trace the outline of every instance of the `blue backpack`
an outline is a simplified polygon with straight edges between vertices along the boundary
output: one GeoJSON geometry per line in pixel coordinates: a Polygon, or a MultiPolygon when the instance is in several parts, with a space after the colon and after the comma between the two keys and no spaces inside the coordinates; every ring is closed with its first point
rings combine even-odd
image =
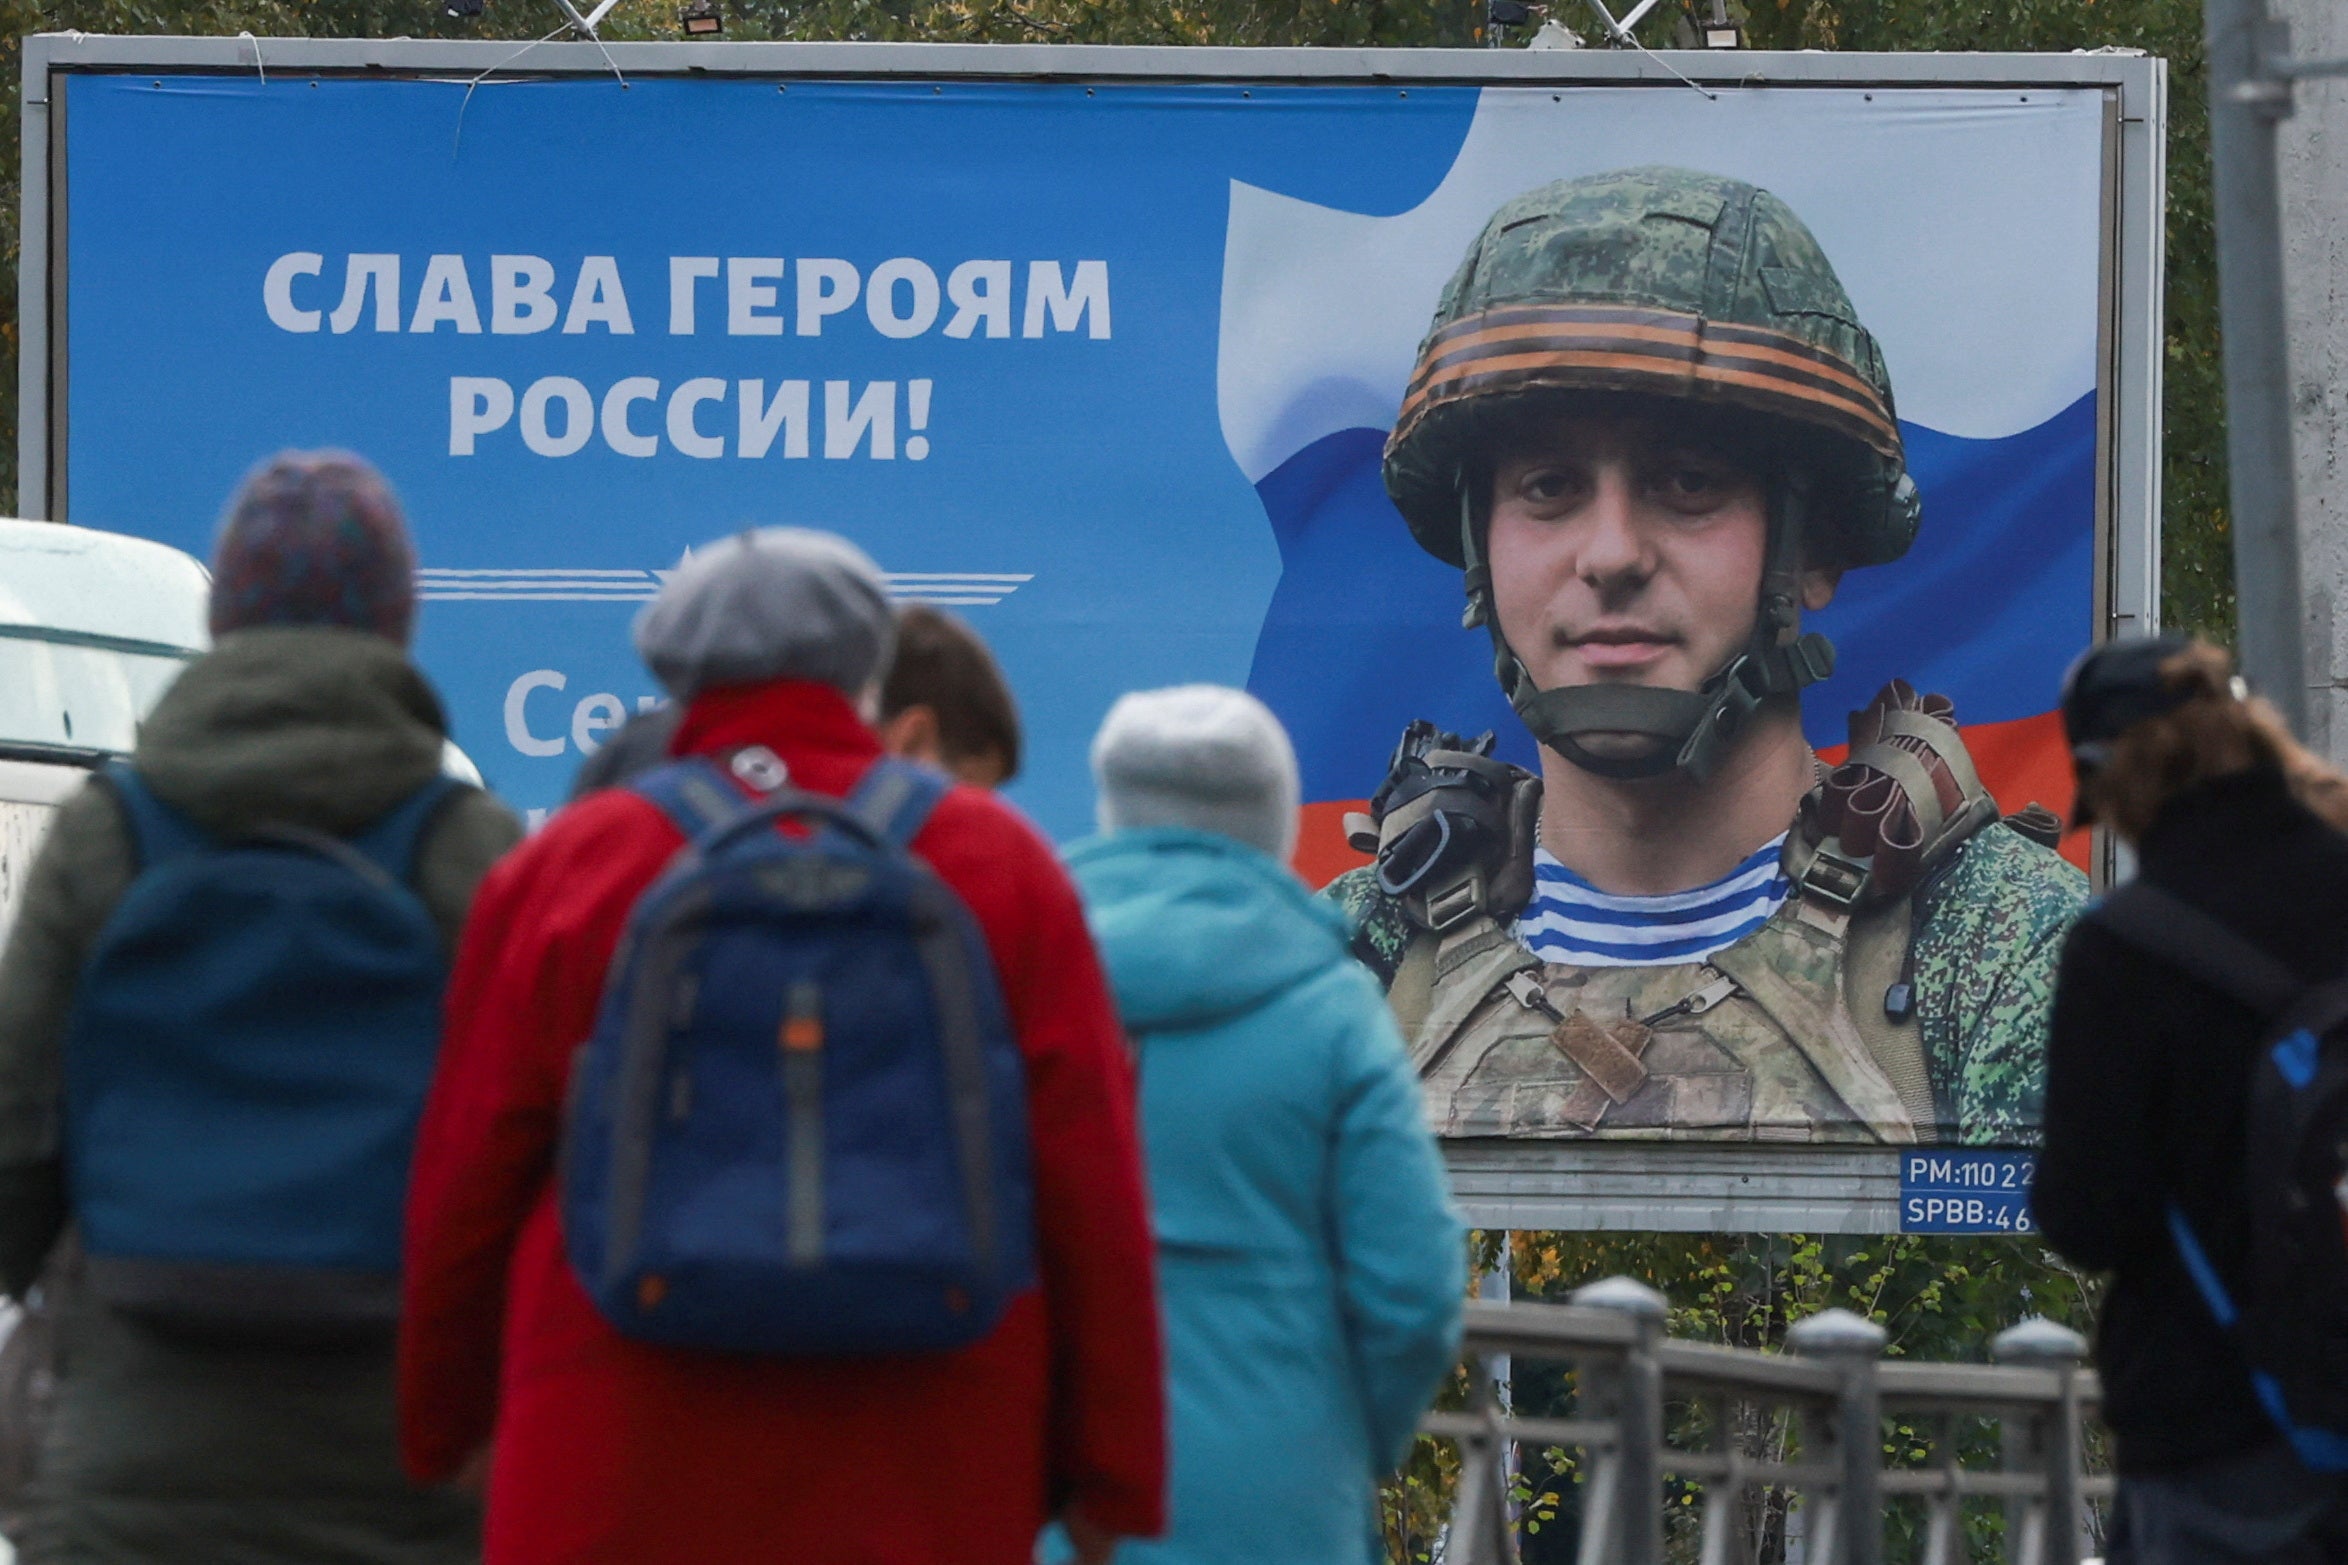
{"type": "Polygon", "coordinates": [[[439,777],[350,840],[293,827],[264,827],[234,839],[214,839],[153,795],[127,763],[103,773],[128,822],[138,873],[100,933],[80,978],[64,1051],[65,1157],[69,1199],[98,1297],[158,1323],[267,1335],[379,1333],[396,1321],[403,1208],[415,1134],[437,1055],[447,968],[440,931],[409,883],[424,830],[459,786],[439,777]]]}
{"type": "MultiPolygon", "coordinates": [[[[612,964],[595,1029],[575,1060],[559,1181],[562,1226],[570,1261],[597,1307],[622,1335],[671,1346],[773,1354],[860,1354],[949,1349],[981,1338],[1034,1276],[1033,1200],[1021,1062],[984,937],[963,902],[906,848],[950,784],[927,768],[883,758],[846,802],[785,787],[754,802],[713,761],[694,757],[632,781],[690,840],[635,906],[612,964]],[[801,836],[777,830],[788,819],[813,828],[801,836]]],[[[768,752],[746,750],[734,770],[746,777],[781,774],[768,752]]]]}

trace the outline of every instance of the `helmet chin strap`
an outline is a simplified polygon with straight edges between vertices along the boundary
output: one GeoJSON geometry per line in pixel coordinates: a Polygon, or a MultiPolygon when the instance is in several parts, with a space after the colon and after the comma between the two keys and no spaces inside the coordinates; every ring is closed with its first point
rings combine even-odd
{"type": "Polygon", "coordinates": [[[1746,645],[1694,692],[1648,686],[1596,684],[1539,690],[1505,639],[1495,608],[1473,483],[1460,484],[1462,550],[1468,603],[1462,625],[1486,627],[1494,649],[1496,677],[1518,715],[1539,742],[1591,773],[1616,780],[1655,777],[1679,771],[1700,782],[1716,770],[1764,703],[1774,696],[1794,694],[1832,673],[1835,649],[1824,635],[1800,630],[1800,543],[1811,506],[1807,485],[1786,474],[1771,483],[1767,551],[1755,624],[1746,645]],[[1645,735],[1655,742],[1634,756],[1618,757],[1594,754],[1581,740],[1596,733],[1645,735]]]}

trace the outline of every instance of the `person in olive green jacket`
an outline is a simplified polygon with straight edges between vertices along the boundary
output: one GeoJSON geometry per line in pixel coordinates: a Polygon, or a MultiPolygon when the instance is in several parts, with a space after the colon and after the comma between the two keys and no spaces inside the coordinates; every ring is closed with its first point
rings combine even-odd
{"type": "MultiPolygon", "coordinates": [[[[131,1319],[76,1286],[61,1145],[63,1051],[81,970],[137,869],[127,819],[102,775],[64,802],[29,876],[18,920],[0,957],[0,1289],[21,1300],[38,1279],[57,1334],[56,1405],[41,1440],[20,1554],[28,1562],[455,1562],[478,1558],[478,1502],[461,1492],[413,1490],[397,1466],[391,1336],[331,1345],[195,1340],[131,1319]]],[[[210,617],[216,647],[185,670],[145,721],[131,765],[150,793],[212,836],[283,825],[349,838],[438,775],[448,735],[440,701],[405,653],[415,614],[413,549],[396,502],[376,470],[346,453],[283,454],[253,473],[231,506],[216,550],[210,617]]],[[[521,835],[515,816],[485,791],[458,788],[425,826],[411,884],[452,951],[479,878],[521,835]]]]}

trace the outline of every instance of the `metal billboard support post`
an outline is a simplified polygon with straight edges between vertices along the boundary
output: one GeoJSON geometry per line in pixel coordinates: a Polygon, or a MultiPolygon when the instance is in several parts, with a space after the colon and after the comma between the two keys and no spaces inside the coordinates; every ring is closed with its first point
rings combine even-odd
{"type": "MultiPolygon", "coordinates": [[[[1600,1375],[1584,1371],[1585,1394],[1595,1389],[1602,1416],[1615,1420],[1619,1438],[1612,1462],[1599,1471],[1613,1480],[1612,1492],[1595,1502],[1607,1519],[1602,1527],[1585,1531],[1580,1558],[1616,1565],[1661,1565],[1663,1554],[1662,1507],[1663,1408],[1664,1390],[1660,1353],[1668,1305],[1664,1295],[1628,1277],[1615,1277],[1581,1287],[1570,1298],[1575,1305],[1618,1312],[1634,1322],[1634,1341],[1617,1366],[1600,1375]]],[[[1586,1510],[1584,1528],[1592,1528],[1586,1510]]]]}
{"type": "Polygon", "coordinates": [[[2042,1472],[2045,1486],[2033,1519],[2029,1506],[2008,1502],[2008,1540],[2023,1536],[2027,1527],[2036,1526],[2035,1552],[2025,1555],[2051,1565],[2077,1565],[2086,1556],[2086,1515],[2081,1496],[2081,1417],[2077,1381],[2088,1347],[2082,1336],[2043,1318],[2034,1317],[2000,1332],[1993,1344],[1995,1362],[2043,1369],[2057,1377],[2060,1389],[2053,1403],[2024,1418],[2009,1415],[2002,1436],[2008,1468],[2027,1462],[2042,1472]]]}
{"type": "MultiPolygon", "coordinates": [[[[1506,1305],[1513,1298],[1513,1230],[1499,1229],[1498,1233],[1498,1256],[1496,1265],[1486,1275],[1479,1290],[1480,1296],[1506,1305]]],[[[1503,1524],[1513,1540],[1519,1517],[1514,1496],[1519,1469],[1520,1453],[1514,1442],[1502,1442],[1498,1453],[1501,1488],[1504,1499],[1503,1524]]],[[[1514,1417],[1513,1354],[1502,1353],[1491,1356],[1484,1366],[1501,1417],[1514,1417]]]]}
{"type": "Polygon", "coordinates": [[[1833,1365],[1841,1379],[1841,1391],[1819,1430],[1841,1474],[1834,1487],[1832,1512],[1822,1540],[1834,1565],[1881,1565],[1883,1544],[1881,1397],[1876,1375],[1887,1341],[1886,1329],[1849,1311],[1834,1307],[1797,1322],[1785,1335],[1790,1352],[1833,1365]]]}

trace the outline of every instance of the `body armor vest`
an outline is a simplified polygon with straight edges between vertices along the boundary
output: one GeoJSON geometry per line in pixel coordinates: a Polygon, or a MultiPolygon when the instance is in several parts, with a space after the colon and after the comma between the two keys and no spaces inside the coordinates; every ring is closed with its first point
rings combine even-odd
{"type": "Polygon", "coordinates": [[[1889,905],[1841,931],[1820,926],[1796,896],[1757,931],[1702,962],[1631,968],[1545,965],[1493,920],[1414,945],[1391,990],[1398,1012],[1424,1004],[1413,1033],[1413,1053],[1436,1125],[1451,1136],[1586,1137],[1904,1144],[1935,1139],[1939,1122],[1915,1017],[1863,1028],[1867,973],[1895,972],[1905,955],[1911,921],[1906,903],[1889,905]]]}
{"type": "Polygon", "coordinates": [[[1911,961],[1918,911],[1964,841],[1999,816],[1958,736],[1948,704],[1895,681],[1851,719],[1851,754],[1805,798],[1783,854],[1792,894],[1760,929],[1700,962],[1630,967],[1545,965],[1513,935],[1514,907],[1481,907],[1460,918],[1405,901],[1417,930],[1388,988],[1440,1133],[1456,1136],[1792,1141],[1903,1145],[1940,1140],[1943,1123],[1918,1020],[1911,961]]]}

